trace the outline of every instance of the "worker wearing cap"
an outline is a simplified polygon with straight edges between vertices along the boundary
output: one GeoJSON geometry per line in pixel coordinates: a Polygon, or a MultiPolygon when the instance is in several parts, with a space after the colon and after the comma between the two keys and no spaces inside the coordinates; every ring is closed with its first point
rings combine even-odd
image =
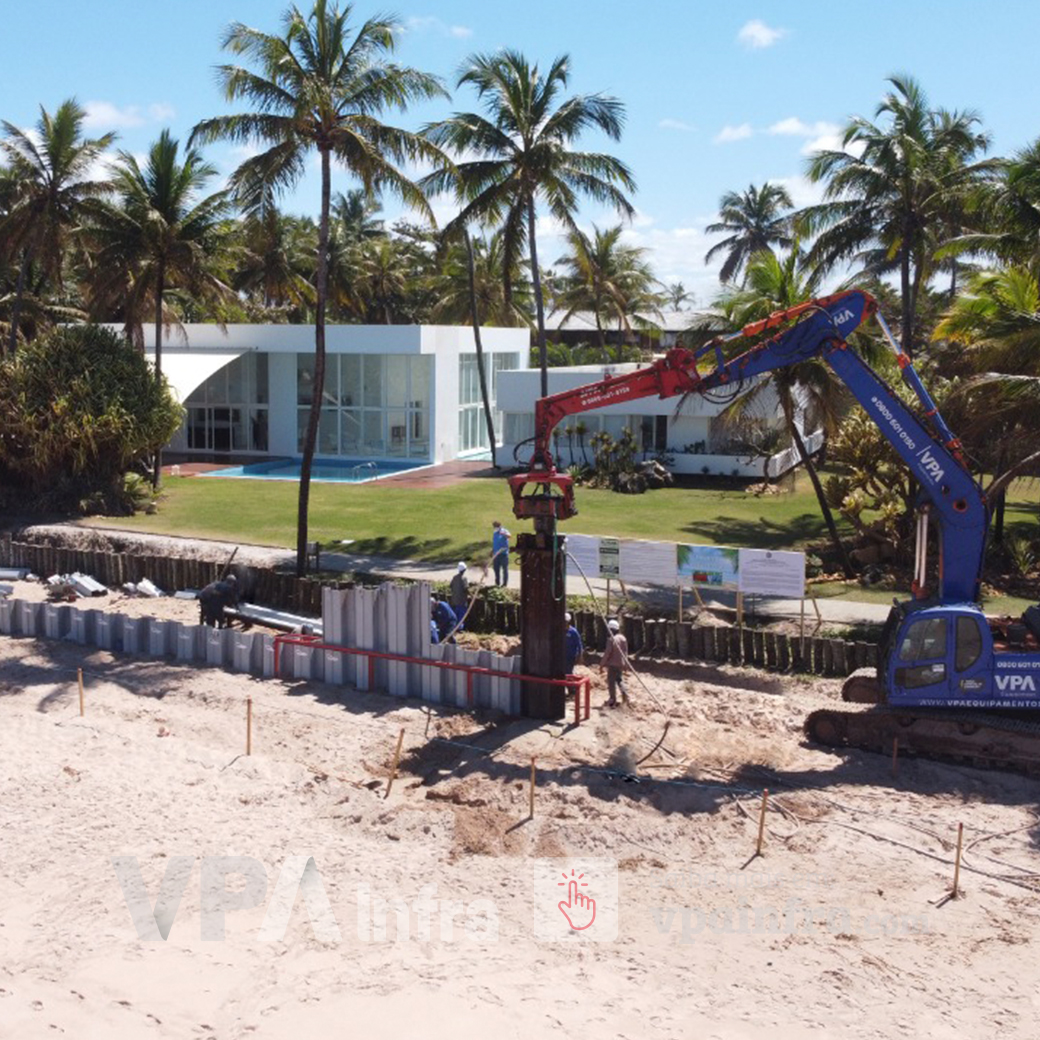
{"type": "Polygon", "coordinates": [[[622,701],[627,704],[629,699],[623,684],[623,674],[629,668],[627,640],[620,632],[619,622],[615,619],[610,619],[607,624],[608,630],[607,644],[600,662],[600,670],[606,672],[609,696],[607,704],[611,707],[617,707],[617,694],[620,690],[622,701]]]}
{"type": "Polygon", "coordinates": [[[460,561],[457,565],[457,571],[450,581],[449,596],[449,602],[456,615],[459,631],[463,627],[462,622],[468,608],[468,584],[465,574],[467,567],[466,563],[460,561]]]}
{"type": "Polygon", "coordinates": [[[574,674],[574,668],[581,658],[584,649],[580,634],[572,623],[572,615],[568,611],[565,615],[566,631],[565,641],[566,663],[566,675],[574,674]]]}

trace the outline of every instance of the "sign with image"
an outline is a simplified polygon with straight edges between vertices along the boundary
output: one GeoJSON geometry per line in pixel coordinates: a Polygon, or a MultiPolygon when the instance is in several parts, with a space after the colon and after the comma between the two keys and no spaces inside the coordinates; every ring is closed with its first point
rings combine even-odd
{"type": "Polygon", "coordinates": [[[738,588],[740,592],[800,599],[805,596],[805,554],[800,552],[779,551],[741,548],[739,552],[739,563],[738,588]]]}
{"type": "Polygon", "coordinates": [[[684,544],[677,544],[676,549],[676,568],[679,582],[702,587],[721,589],[734,589],[738,588],[739,560],[739,550],[735,548],[684,544]]]}
{"type": "Polygon", "coordinates": [[[598,561],[599,571],[599,576],[612,578],[621,576],[620,555],[620,540],[612,538],[600,538],[599,543],[598,561]]]}

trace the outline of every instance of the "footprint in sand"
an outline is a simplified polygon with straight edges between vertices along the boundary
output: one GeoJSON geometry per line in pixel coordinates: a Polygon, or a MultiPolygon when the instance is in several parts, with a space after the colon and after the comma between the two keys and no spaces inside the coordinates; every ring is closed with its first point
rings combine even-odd
{"type": "Polygon", "coordinates": [[[32,1009],[38,1011],[42,1010],[44,1006],[42,1001],[38,1000],[33,1000],[30,1005],[32,1009]]]}

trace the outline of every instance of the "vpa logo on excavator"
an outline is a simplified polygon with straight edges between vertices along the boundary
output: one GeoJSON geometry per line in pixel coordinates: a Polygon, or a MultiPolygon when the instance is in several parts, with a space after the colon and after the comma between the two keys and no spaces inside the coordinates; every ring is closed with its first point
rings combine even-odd
{"type": "Polygon", "coordinates": [[[1030,675],[995,675],[995,683],[997,690],[1011,692],[1036,692],[1035,679],[1030,675]]]}
{"type": "Polygon", "coordinates": [[[852,309],[846,308],[835,315],[833,320],[836,325],[842,325],[856,317],[855,313],[852,309]]]}
{"type": "Polygon", "coordinates": [[[944,472],[938,460],[931,453],[928,447],[924,447],[918,455],[919,462],[926,475],[930,477],[934,482],[938,483],[943,478],[944,472]]]}

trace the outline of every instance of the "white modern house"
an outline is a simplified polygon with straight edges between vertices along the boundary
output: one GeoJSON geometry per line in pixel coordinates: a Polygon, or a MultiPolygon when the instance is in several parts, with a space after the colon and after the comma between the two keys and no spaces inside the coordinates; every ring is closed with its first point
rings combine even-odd
{"type": "MultiPolygon", "coordinates": [[[[626,427],[633,432],[641,449],[650,455],[667,455],[669,468],[676,474],[762,477],[767,460],[734,453],[727,446],[734,434],[719,418],[730,400],[691,395],[687,399],[647,397],[574,415],[557,425],[552,449],[558,465],[582,464],[583,456],[592,459],[591,437],[602,429],[616,439],[626,427]],[[579,422],[585,427],[580,437],[577,430],[579,422]]],[[[515,455],[524,465],[531,454],[531,446],[522,444],[534,435],[534,405],[540,394],[540,372],[536,369],[502,372],[498,378],[496,406],[502,417],[502,446],[497,454],[501,464],[510,463],[515,455]]],[[[638,369],[638,364],[552,368],[548,372],[549,395],[638,369]]],[[[768,458],[768,474],[773,478],[785,472],[798,462],[795,449],[787,449],[768,458]]],[[[774,425],[780,422],[775,398],[766,391],[756,403],[756,420],[774,425]]],[[[819,431],[804,436],[808,451],[816,451],[823,439],[819,431]]]]}
{"type": "MultiPolygon", "coordinates": [[[[327,362],[317,449],[319,457],[430,463],[447,461],[488,448],[477,373],[474,337],[471,327],[330,325],[326,327],[327,362]]],[[[187,415],[168,448],[189,455],[299,456],[313,395],[314,326],[304,325],[186,325],[163,336],[162,369],[187,415]]],[[[531,333],[526,329],[486,328],[480,333],[493,400],[502,371],[527,367],[531,333]]],[[[154,326],[145,326],[145,352],[154,356],[154,326]]]]}

